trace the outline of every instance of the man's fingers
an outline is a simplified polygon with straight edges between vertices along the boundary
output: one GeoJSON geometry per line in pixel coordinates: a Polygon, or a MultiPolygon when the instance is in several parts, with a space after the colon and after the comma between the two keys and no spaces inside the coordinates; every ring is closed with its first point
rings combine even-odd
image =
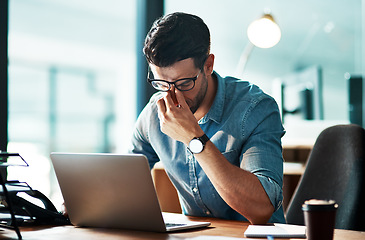
{"type": "Polygon", "coordinates": [[[179,106],[183,107],[184,108],[189,108],[185,100],[184,96],[179,90],[175,89],[175,95],[179,106]]]}
{"type": "Polygon", "coordinates": [[[164,97],[166,108],[166,109],[170,109],[176,107],[176,106],[180,104],[179,103],[176,99],[175,93],[171,92],[173,91],[168,91],[165,97],[164,97]]]}
{"type": "Polygon", "coordinates": [[[159,112],[164,113],[166,112],[165,97],[161,98],[156,102],[158,109],[159,112]]]}
{"type": "MultiPolygon", "coordinates": [[[[173,103],[175,106],[179,105],[179,103],[176,97],[176,96],[175,92],[170,90],[169,92],[171,96],[171,98],[173,102],[173,103]]],[[[175,91],[177,91],[176,88],[175,91]]]]}

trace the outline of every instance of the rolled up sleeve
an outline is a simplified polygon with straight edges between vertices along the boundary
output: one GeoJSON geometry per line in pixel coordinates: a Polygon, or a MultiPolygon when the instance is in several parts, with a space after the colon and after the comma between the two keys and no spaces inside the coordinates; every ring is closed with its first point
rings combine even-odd
{"type": "Polygon", "coordinates": [[[281,139],[285,132],[282,126],[279,112],[276,103],[269,98],[261,102],[255,106],[255,110],[246,118],[245,125],[242,130],[244,135],[249,135],[241,153],[241,168],[242,168],[256,175],[261,183],[273,206],[275,211],[279,210],[282,206],[283,197],[282,193],[283,179],[283,163],[281,139]],[[258,125],[250,124],[254,121],[259,122],[258,125]],[[256,126],[251,129],[246,126],[256,126]]]}

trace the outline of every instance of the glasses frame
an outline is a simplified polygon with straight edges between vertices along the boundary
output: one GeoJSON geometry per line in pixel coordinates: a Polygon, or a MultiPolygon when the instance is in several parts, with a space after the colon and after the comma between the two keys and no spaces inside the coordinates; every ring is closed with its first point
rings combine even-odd
{"type": "Polygon", "coordinates": [[[187,91],[192,90],[195,86],[195,82],[199,76],[202,70],[200,68],[200,70],[196,76],[191,78],[185,78],[179,79],[173,82],[171,82],[164,80],[160,79],[156,79],[150,78],[150,76],[151,70],[149,69],[148,73],[147,80],[151,85],[153,88],[159,91],[166,92],[171,90],[171,86],[174,85],[176,89],[177,89],[180,91],[187,91]],[[177,83],[182,81],[186,81],[189,80],[193,81],[193,84],[191,88],[182,90],[182,88],[181,90],[177,84],[177,83]],[[167,90],[162,90],[157,88],[153,86],[153,82],[162,82],[168,84],[168,86],[169,86],[167,90]]]}

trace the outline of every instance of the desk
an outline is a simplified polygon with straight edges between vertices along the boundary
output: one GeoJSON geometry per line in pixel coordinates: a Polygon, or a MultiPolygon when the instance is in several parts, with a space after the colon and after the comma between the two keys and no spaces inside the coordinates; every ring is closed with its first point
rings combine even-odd
{"type": "MultiPolygon", "coordinates": [[[[78,240],[82,239],[95,240],[101,240],[105,239],[112,240],[116,239],[121,240],[125,239],[132,240],[154,239],[175,240],[179,240],[188,239],[199,236],[207,236],[206,240],[210,240],[208,236],[221,236],[239,238],[244,238],[244,232],[249,224],[248,222],[226,220],[211,218],[187,217],[179,214],[178,218],[187,218],[194,221],[209,221],[213,224],[207,228],[171,233],[157,233],[137,231],[114,229],[79,228],[71,226],[52,227],[48,228],[42,227],[33,228],[27,227],[21,227],[21,233],[24,240],[64,240],[78,240]]],[[[365,239],[365,232],[362,232],[336,229],[334,235],[334,240],[361,240],[365,239]]],[[[17,239],[15,232],[9,230],[0,231],[0,239],[17,239]]]]}

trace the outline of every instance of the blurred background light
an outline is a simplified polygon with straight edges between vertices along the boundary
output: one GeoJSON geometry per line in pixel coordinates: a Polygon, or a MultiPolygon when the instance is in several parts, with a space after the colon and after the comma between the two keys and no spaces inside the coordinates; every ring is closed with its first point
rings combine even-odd
{"type": "Polygon", "coordinates": [[[250,24],[247,30],[247,34],[250,41],[252,43],[256,46],[262,48],[270,48],[274,46],[280,41],[281,37],[281,32],[280,28],[274,20],[271,14],[264,14],[261,18],[254,21],[250,24]]]}

